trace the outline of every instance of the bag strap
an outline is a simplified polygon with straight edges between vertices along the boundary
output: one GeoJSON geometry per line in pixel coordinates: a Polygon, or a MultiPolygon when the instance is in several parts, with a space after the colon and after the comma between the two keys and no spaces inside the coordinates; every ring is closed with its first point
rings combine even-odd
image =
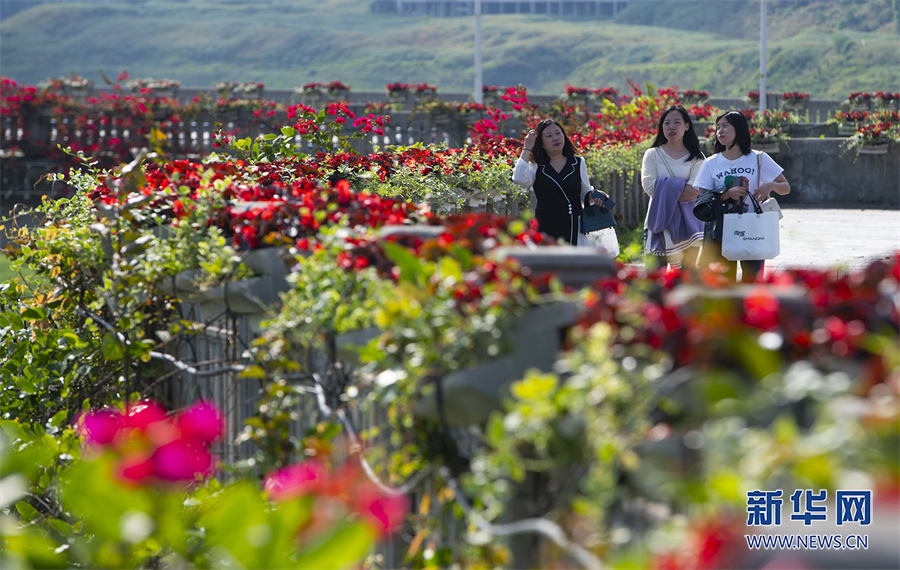
{"type": "Polygon", "coordinates": [[[755,151],[756,155],[757,163],[757,188],[759,187],[761,180],[760,175],[761,177],[761,152],[759,151],[755,151]]]}
{"type": "Polygon", "coordinates": [[[748,191],[748,195],[753,205],[755,213],[758,214],[762,214],[763,212],[761,208],[760,204],[753,195],[753,193],[748,191]]]}
{"type": "Polygon", "coordinates": [[[667,153],[660,147],[656,147],[659,154],[663,154],[662,160],[665,166],[665,167],[671,178],[676,178],[673,173],[668,163],[667,157],[667,153]]]}

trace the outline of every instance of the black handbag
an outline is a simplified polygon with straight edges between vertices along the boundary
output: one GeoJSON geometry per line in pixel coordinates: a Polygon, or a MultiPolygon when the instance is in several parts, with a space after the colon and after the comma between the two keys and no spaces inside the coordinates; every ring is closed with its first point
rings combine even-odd
{"type": "Polygon", "coordinates": [[[601,199],[601,204],[589,204],[589,194],[585,194],[583,208],[580,220],[580,231],[584,234],[608,228],[617,226],[612,210],[615,208],[615,202],[599,193],[595,193],[595,199],[601,199]]]}

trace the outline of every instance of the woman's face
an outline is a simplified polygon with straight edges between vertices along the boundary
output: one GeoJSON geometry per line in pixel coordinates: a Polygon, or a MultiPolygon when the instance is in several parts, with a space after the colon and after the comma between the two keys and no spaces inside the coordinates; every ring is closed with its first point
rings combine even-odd
{"type": "Polygon", "coordinates": [[[555,124],[551,124],[543,130],[541,135],[542,145],[548,155],[552,157],[562,154],[565,142],[565,137],[561,128],[555,124]]]}
{"type": "Polygon", "coordinates": [[[718,141],[727,149],[731,147],[734,143],[736,134],[734,127],[724,116],[717,124],[716,136],[718,141]]]}
{"type": "Polygon", "coordinates": [[[668,113],[665,117],[662,124],[662,129],[668,143],[673,143],[681,141],[689,128],[683,117],[679,111],[673,110],[668,113]]]}

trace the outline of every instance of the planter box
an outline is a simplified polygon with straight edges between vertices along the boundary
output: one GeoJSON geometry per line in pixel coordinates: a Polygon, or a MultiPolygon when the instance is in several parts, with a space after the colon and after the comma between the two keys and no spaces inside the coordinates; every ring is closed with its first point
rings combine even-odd
{"type": "Polygon", "coordinates": [[[794,112],[799,111],[804,111],[807,106],[806,100],[802,100],[795,102],[792,100],[782,100],[782,109],[786,111],[794,112]]]}
{"type": "Polygon", "coordinates": [[[239,314],[264,314],[267,308],[279,300],[279,294],[289,289],[286,277],[289,271],[280,256],[281,248],[272,247],[247,252],[242,261],[249,267],[263,274],[262,276],[225,283],[205,290],[200,290],[195,283],[201,272],[201,269],[191,269],[180,272],[169,279],[162,280],[158,285],[161,290],[171,296],[180,298],[184,303],[204,305],[204,314],[213,315],[226,310],[239,314]]]}
{"type": "MultiPolygon", "coordinates": [[[[483,423],[493,411],[501,409],[503,400],[509,395],[509,383],[523,378],[528,369],[535,368],[544,372],[550,371],[557,358],[562,345],[563,331],[574,323],[576,318],[576,304],[568,302],[559,302],[537,307],[515,320],[511,329],[512,352],[471,369],[453,373],[442,380],[443,416],[449,424],[462,427],[483,423]]],[[[436,420],[440,419],[436,394],[432,393],[421,399],[413,409],[418,416],[436,420]]]]}
{"type": "Polygon", "coordinates": [[[758,151],[765,152],[769,154],[777,154],[780,149],[780,143],[777,142],[773,143],[752,143],[751,145],[753,149],[758,151]]]}
{"type": "Polygon", "coordinates": [[[834,123],[830,124],[820,123],[822,124],[810,123],[799,123],[788,126],[788,135],[792,138],[822,138],[820,137],[832,138],[838,136],[838,125],[834,123]]]}
{"type": "Polygon", "coordinates": [[[874,155],[883,154],[887,154],[890,144],[886,142],[884,143],[869,145],[862,145],[858,150],[858,154],[869,154],[874,155]]]}
{"type": "Polygon", "coordinates": [[[579,287],[591,284],[598,279],[614,275],[618,270],[617,264],[602,254],[599,249],[584,247],[560,246],[539,246],[532,248],[521,246],[498,247],[490,254],[499,259],[513,258],[519,261],[523,267],[529,268],[534,275],[553,271],[566,286],[579,287]]]}

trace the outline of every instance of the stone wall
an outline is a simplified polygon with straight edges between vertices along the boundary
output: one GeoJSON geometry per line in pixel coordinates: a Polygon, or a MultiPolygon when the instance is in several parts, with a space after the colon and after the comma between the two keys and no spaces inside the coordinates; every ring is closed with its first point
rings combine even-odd
{"type": "Polygon", "coordinates": [[[810,138],[806,139],[793,139],[781,144],[780,152],[771,156],[785,170],[784,174],[791,185],[791,194],[779,198],[780,204],[828,207],[855,207],[881,209],[900,209],[900,145],[892,143],[887,154],[861,154],[857,156],[854,150],[844,151],[841,138],[810,138]]]}

